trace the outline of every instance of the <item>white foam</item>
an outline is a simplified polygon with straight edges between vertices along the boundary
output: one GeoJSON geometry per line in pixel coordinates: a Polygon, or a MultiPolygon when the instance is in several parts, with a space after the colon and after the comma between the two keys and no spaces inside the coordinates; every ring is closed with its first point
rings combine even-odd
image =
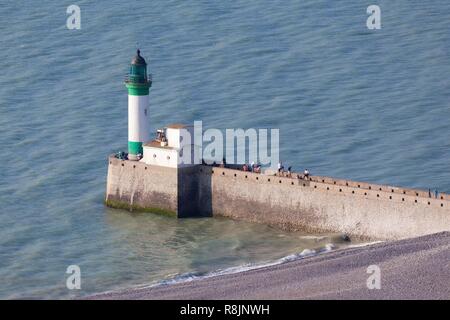
{"type": "Polygon", "coordinates": [[[156,283],[140,286],[136,288],[149,288],[163,286],[172,284],[181,283],[192,282],[190,281],[205,279],[217,276],[226,275],[248,271],[272,266],[279,265],[285,263],[302,259],[306,257],[309,257],[328,252],[334,249],[335,245],[331,243],[327,243],[324,247],[317,249],[305,249],[301,252],[296,254],[292,254],[281,258],[274,261],[262,263],[254,264],[247,264],[239,266],[220,269],[215,271],[202,274],[200,273],[189,273],[178,275],[172,278],[165,280],[160,281],[156,283]]]}
{"type": "Polygon", "coordinates": [[[354,248],[363,247],[375,244],[382,243],[385,241],[374,241],[372,242],[363,243],[350,245],[346,248],[354,248]]]}
{"type": "MultiPolygon", "coordinates": [[[[329,252],[335,249],[337,247],[332,243],[328,243],[323,247],[312,249],[303,249],[300,253],[292,254],[270,262],[254,264],[249,264],[217,270],[212,272],[202,273],[194,272],[176,275],[168,279],[159,281],[155,283],[140,285],[129,288],[126,290],[141,289],[145,289],[181,283],[185,283],[197,280],[205,279],[217,276],[233,274],[277,265],[302,259],[306,257],[310,257],[329,252]]],[[[384,241],[375,241],[375,242],[356,244],[344,247],[346,248],[361,247],[373,244],[379,243],[384,241]]],[[[116,290],[104,292],[101,294],[117,292],[116,290]]]]}
{"type": "Polygon", "coordinates": [[[327,237],[325,236],[314,236],[309,235],[305,236],[301,236],[302,239],[310,240],[314,240],[319,241],[323,240],[327,237]]]}

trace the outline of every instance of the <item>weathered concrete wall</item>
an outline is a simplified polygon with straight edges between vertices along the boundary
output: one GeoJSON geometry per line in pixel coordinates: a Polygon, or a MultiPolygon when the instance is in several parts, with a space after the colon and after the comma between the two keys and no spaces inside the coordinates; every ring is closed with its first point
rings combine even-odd
{"type": "Polygon", "coordinates": [[[147,164],[135,161],[125,161],[117,159],[114,157],[109,157],[109,161],[106,194],[106,204],[112,207],[125,208],[139,210],[146,209],[150,211],[157,211],[170,214],[176,214],[178,207],[178,178],[177,169],[164,167],[145,165],[147,164]]]}
{"type": "Polygon", "coordinates": [[[187,167],[179,169],[150,165],[136,161],[124,161],[111,156],[109,160],[105,203],[109,206],[131,210],[142,210],[159,213],[172,214],[181,217],[212,216],[211,197],[211,167],[201,166],[187,167]]]}
{"type": "Polygon", "coordinates": [[[428,198],[428,191],[425,197],[416,196],[415,191],[375,185],[356,183],[351,186],[347,186],[348,181],[342,180],[335,184],[333,180],[328,182],[307,181],[283,177],[271,176],[214,167],[212,175],[212,204],[213,214],[232,218],[265,223],[291,230],[330,231],[346,232],[352,235],[380,239],[397,239],[417,236],[441,231],[450,230],[450,203],[443,194],[442,199],[428,198]]]}
{"type": "Polygon", "coordinates": [[[312,177],[312,181],[284,177],[270,176],[237,170],[199,165],[194,167],[178,169],[154,166],[139,162],[124,161],[109,157],[106,203],[111,206],[129,209],[144,209],[154,212],[172,213],[180,217],[209,216],[224,216],[232,218],[268,224],[290,230],[300,230],[344,232],[356,236],[378,239],[397,239],[418,236],[443,231],[450,231],[450,200],[447,194],[439,194],[438,199],[428,197],[428,191],[415,190],[321,177],[312,177]]]}

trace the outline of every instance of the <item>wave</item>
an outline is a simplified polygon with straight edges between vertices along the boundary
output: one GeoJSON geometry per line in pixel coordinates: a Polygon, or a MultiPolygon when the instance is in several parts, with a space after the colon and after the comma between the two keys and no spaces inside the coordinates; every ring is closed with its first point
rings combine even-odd
{"type": "Polygon", "coordinates": [[[332,251],[336,247],[333,243],[329,243],[322,247],[314,249],[305,249],[299,253],[289,255],[273,261],[258,263],[252,263],[223,269],[219,269],[215,271],[202,273],[198,272],[193,272],[177,275],[171,278],[159,281],[155,283],[144,285],[135,286],[134,289],[145,289],[159,287],[163,286],[200,280],[217,276],[226,275],[243,272],[278,265],[317,255],[332,251]]]}

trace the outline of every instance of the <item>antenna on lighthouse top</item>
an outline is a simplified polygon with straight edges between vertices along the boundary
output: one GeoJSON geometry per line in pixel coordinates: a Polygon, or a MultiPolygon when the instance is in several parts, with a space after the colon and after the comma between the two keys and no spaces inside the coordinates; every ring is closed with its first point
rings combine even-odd
{"type": "Polygon", "coordinates": [[[139,42],[136,42],[136,52],[138,57],[140,57],[140,55],[139,42]]]}

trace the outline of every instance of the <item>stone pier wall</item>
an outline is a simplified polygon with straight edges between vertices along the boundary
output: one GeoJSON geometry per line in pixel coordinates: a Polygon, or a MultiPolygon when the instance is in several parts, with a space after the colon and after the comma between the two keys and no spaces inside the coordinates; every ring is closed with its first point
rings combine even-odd
{"type": "Polygon", "coordinates": [[[314,177],[309,181],[293,178],[271,176],[236,170],[201,165],[190,168],[176,169],[148,165],[138,162],[119,160],[110,156],[109,161],[106,203],[113,207],[169,213],[182,217],[205,216],[222,216],[249,221],[268,224],[288,230],[323,231],[344,232],[354,236],[377,239],[399,239],[450,230],[450,197],[446,194],[439,194],[438,198],[428,196],[428,191],[416,190],[321,177],[314,177]]]}
{"type": "Polygon", "coordinates": [[[136,161],[120,160],[111,155],[109,159],[105,202],[108,206],[130,210],[145,211],[173,215],[179,217],[212,216],[211,197],[211,167],[203,166],[188,167],[179,169],[150,165],[136,161]]]}
{"type": "Polygon", "coordinates": [[[117,159],[114,157],[109,157],[108,173],[107,180],[106,197],[105,201],[108,206],[132,210],[156,211],[156,212],[176,215],[178,208],[178,178],[176,169],[156,166],[149,166],[136,161],[126,161],[117,159]]]}
{"type": "Polygon", "coordinates": [[[428,192],[340,180],[322,177],[313,177],[313,181],[307,181],[285,177],[269,176],[247,172],[214,167],[212,175],[212,202],[213,214],[232,218],[264,223],[290,230],[329,231],[343,232],[356,236],[377,239],[397,239],[418,236],[441,231],[450,230],[450,203],[448,195],[440,194],[438,199],[428,197],[428,192]]]}

